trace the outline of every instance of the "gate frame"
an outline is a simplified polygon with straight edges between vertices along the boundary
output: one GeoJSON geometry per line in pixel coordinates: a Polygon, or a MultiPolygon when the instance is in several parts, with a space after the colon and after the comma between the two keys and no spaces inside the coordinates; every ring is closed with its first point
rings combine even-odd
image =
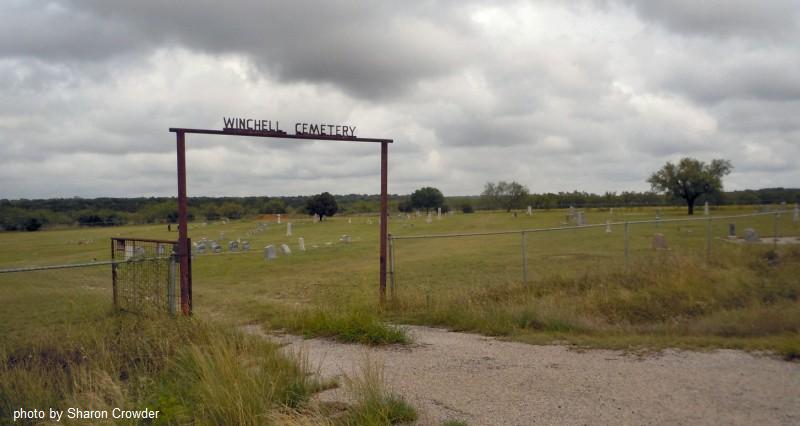
{"type": "Polygon", "coordinates": [[[319,140],[327,140],[353,142],[372,142],[381,144],[381,162],[380,231],[379,263],[380,267],[379,296],[381,305],[385,304],[386,296],[388,220],[388,196],[387,191],[388,169],[388,144],[393,143],[393,139],[351,137],[331,135],[303,134],[288,134],[283,131],[254,131],[228,128],[221,130],[182,128],[169,128],[169,132],[176,133],[178,198],[179,250],[181,301],[181,308],[183,315],[191,315],[192,303],[191,254],[188,245],[188,230],[186,180],[185,137],[186,133],[197,134],[257,137],[288,139],[319,140]]]}

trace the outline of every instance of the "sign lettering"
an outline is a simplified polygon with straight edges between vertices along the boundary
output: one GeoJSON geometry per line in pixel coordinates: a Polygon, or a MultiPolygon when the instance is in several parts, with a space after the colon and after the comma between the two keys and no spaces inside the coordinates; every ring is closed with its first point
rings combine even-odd
{"type": "MultiPolygon", "coordinates": [[[[303,123],[299,122],[294,125],[295,135],[321,136],[356,137],[356,127],[347,125],[319,123],[303,123]]],[[[223,117],[224,130],[227,131],[231,130],[270,133],[287,133],[281,129],[279,122],[270,120],[232,117],[223,117]]]]}

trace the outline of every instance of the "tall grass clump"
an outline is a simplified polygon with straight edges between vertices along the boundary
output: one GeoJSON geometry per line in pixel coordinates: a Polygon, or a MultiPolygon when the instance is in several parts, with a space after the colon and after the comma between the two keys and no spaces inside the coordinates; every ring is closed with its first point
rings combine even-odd
{"type": "Polygon", "coordinates": [[[62,330],[57,333],[34,335],[26,342],[0,346],[0,419],[5,422],[18,407],[65,409],[69,407],[109,411],[116,407],[134,410],[146,408],[159,411],[159,421],[171,423],[232,424],[264,424],[269,412],[299,405],[320,387],[299,364],[279,352],[277,346],[257,338],[226,330],[196,320],[145,318],[128,315],[112,314],[88,328],[62,330]]]}
{"type": "Polygon", "coordinates": [[[444,326],[452,329],[531,340],[531,336],[548,337],[553,340],[616,346],[621,341],[625,345],[640,343],[693,346],[703,340],[715,346],[774,350],[793,358],[798,346],[790,344],[800,339],[800,248],[743,250],[719,251],[710,265],[701,258],[673,253],[665,253],[640,259],[627,270],[620,268],[599,269],[581,273],[567,271],[541,276],[528,284],[516,283],[461,287],[456,285],[425,291],[406,290],[390,314],[395,321],[444,326]]]}
{"type": "Polygon", "coordinates": [[[385,386],[384,370],[380,365],[366,358],[359,373],[351,377],[346,375],[344,386],[354,404],[345,415],[336,420],[336,424],[353,426],[360,425],[391,425],[411,422],[417,419],[417,411],[400,396],[388,391],[385,386]]]}
{"type": "Polygon", "coordinates": [[[298,309],[283,309],[275,307],[263,310],[262,317],[271,328],[279,328],[308,337],[324,337],[343,342],[361,343],[371,345],[394,344],[406,344],[411,341],[405,330],[401,327],[388,324],[381,319],[377,312],[364,307],[351,307],[347,309],[326,308],[298,309]]]}

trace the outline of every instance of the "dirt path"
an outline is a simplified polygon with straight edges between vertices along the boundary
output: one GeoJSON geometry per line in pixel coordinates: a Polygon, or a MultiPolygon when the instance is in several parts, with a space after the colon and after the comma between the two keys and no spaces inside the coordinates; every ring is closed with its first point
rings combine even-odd
{"type": "MultiPolygon", "coordinates": [[[[325,378],[354,373],[363,367],[366,356],[384,365],[388,385],[393,391],[402,395],[420,411],[420,424],[437,425],[445,420],[458,419],[472,425],[595,424],[800,424],[800,365],[732,350],[701,352],[670,351],[642,358],[607,350],[574,351],[562,346],[538,346],[502,341],[482,336],[421,327],[408,327],[415,343],[409,347],[368,348],[360,345],[335,343],[327,340],[283,337],[288,350],[303,352],[325,378]]],[[[339,389],[321,393],[323,399],[343,398],[339,389]]]]}

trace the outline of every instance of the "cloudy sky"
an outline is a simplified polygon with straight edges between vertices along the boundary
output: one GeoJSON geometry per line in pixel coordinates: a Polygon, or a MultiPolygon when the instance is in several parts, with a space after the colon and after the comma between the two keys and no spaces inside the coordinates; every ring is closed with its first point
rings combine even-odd
{"type": "MultiPolygon", "coordinates": [[[[407,193],[420,186],[434,185],[447,195],[478,194],[486,181],[517,180],[535,192],[583,190],[595,192],[649,189],[644,179],[666,162],[685,156],[731,159],[735,171],[725,180],[726,188],[800,187],[800,3],[795,0],[547,1],[215,1],[3,0],[0,4],[0,198],[14,198],[172,195],[176,192],[174,136],[168,127],[222,128],[223,115],[277,120],[291,132],[296,121],[356,125],[358,136],[395,139],[390,149],[390,193],[407,193]]],[[[274,195],[379,192],[379,149],[377,145],[188,135],[189,195],[274,195]]]]}

